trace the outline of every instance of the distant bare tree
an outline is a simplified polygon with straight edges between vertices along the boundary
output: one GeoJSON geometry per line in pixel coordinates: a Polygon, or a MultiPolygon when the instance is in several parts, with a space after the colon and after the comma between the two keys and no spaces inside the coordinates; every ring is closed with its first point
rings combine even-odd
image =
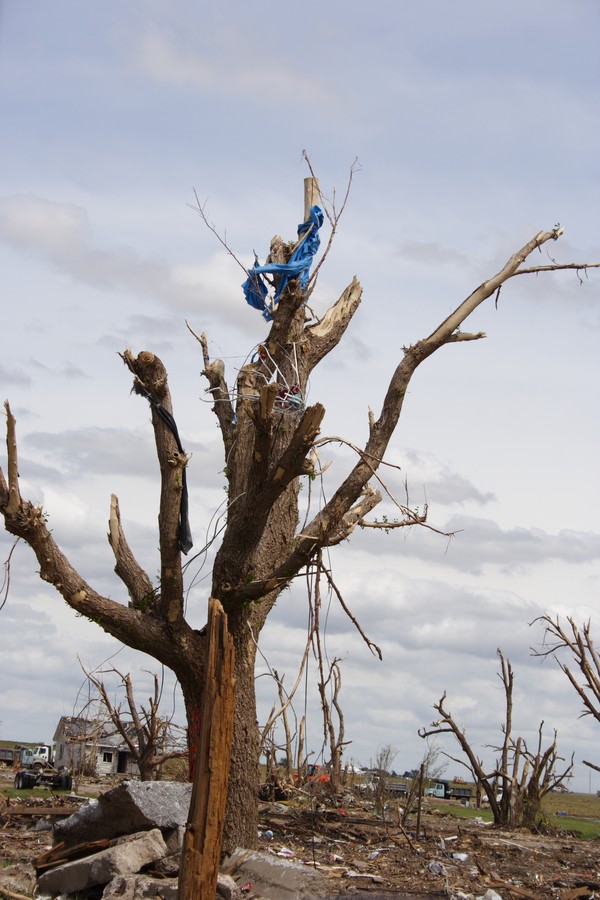
{"type": "Polygon", "coordinates": [[[440,779],[445,772],[448,763],[440,758],[447,756],[439,744],[434,741],[428,744],[428,748],[422,759],[418,769],[413,770],[413,774],[407,785],[406,795],[398,806],[398,823],[403,827],[407,825],[411,817],[417,813],[417,834],[420,830],[420,820],[424,786],[440,779]]]}
{"type": "MultiPolygon", "coordinates": [[[[309,581],[310,628],[295,683],[288,694],[283,687],[284,676],[280,677],[275,669],[269,670],[277,685],[279,705],[272,708],[266,724],[261,731],[260,750],[267,760],[267,781],[279,778],[279,773],[274,770],[277,750],[285,751],[287,776],[291,781],[294,777],[293,768],[293,741],[298,738],[297,728],[292,732],[288,714],[291,708],[292,700],[299,687],[311,647],[317,664],[318,674],[317,686],[322,710],[324,743],[329,749],[330,762],[328,767],[331,787],[336,791],[341,784],[343,773],[342,759],[344,748],[351,742],[345,740],[345,723],[340,698],[342,683],[340,659],[334,658],[332,662],[327,662],[323,647],[321,623],[321,578],[325,578],[330,591],[336,593],[343,604],[329,570],[324,566],[322,554],[318,554],[314,579],[309,581]],[[274,737],[274,726],[279,718],[282,722],[285,734],[285,745],[278,744],[274,737]]],[[[381,657],[381,651],[357,627],[371,648],[381,657]]],[[[302,778],[302,771],[306,766],[306,760],[299,760],[297,777],[302,778]]]]}
{"type": "Polygon", "coordinates": [[[135,699],[131,674],[123,674],[115,668],[98,673],[104,675],[110,672],[118,676],[125,693],[125,700],[118,703],[111,700],[103,679],[84,669],[85,676],[98,692],[98,699],[104,708],[114,728],[120,735],[137,763],[142,781],[153,781],[159,777],[163,764],[170,759],[181,758],[187,755],[187,751],[182,746],[182,736],[176,737],[176,728],[170,718],[159,715],[160,688],[158,676],[153,674],[153,696],[148,698],[148,707],[138,705],[135,699]]]}
{"type": "MultiPolygon", "coordinates": [[[[311,640],[311,634],[309,633],[300,664],[294,683],[288,692],[284,686],[285,673],[280,676],[277,670],[271,667],[266,658],[258,648],[268,668],[268,673],[276,683],[279,705],[273,704],[265,725],[260,728],[259,756],[265,755],[267,762],[267,781],[271,780],[268,776],[276,773],[269,771],[269,766],[275,766],[277,752],[283,752],[285,756],[285,779],[292,783],[294,779],[294,742],[300,741],[299,729],[296,723],[293,731],[290,722],[290,711],[297,723],[297,717],[293,707],[293,699],[302,681],[302,676],[310,650],[311,640]],[[279,719],[283,725],[285,740],[284,744],[275,739],[275,730],[279,719]]],[[[279,771],[275,778],[279,783],[279,771]]]]}
{"type": "Polygon", "coordinates": [[[446,755],[439,743],[435,741],[428,742],[428,748],[421,761],[421,766],[423,769],[424,779],[428,782],[432,782],[439,781],[445,773],[448,765],[446,755]]]}
{"type": "Polygon", "coordinates": [[[375,806],[383,815],[385,803],[386,789],[386,778],[391,772],[394,761],[398,754],[398,749],[390,743],[379,747],[376,754],[374,762],[371,761],[370,768],[372,771],[374,779],[375,801],[375,806]]]}
{"type": "MultiPolygon", "coordinates": [[[[534,650],[534,655],[544,657],[553,656],[580,698],[584,707],[580,717],[591,716],[600,723],[600,657],[595,648],[591,633],[591,619],[580,628],[571,617],[567,617],[567,627],[561,625],[559,618],[553,619],[548,614],[535,620],[545,626],[544,644],[542,648],[534,650]],[[568,650],[581,674],[580,680],[569,667],[556,656],[562,650],[568,650]]],[[[600,772],[600,765],[583,760],[584,765],[600,772]]]]}
{"type": "Polygon", "coordinates": [[[444,706],[446,691],[434,708],[441,718],[433,722],[430,729],[419,729],[419,735],[424,738],[443,733],[452,733],[469,762],[447,755],[451,759],[469,770],[487,797],[493,814],[495,824],[505,826],[520,826],[534,830],[540,812],[543,797],[561,784],[569,777],[573,767],[573,757],[565,770],[559,774],[556,770],[557,763],[564,759],[558,755],[556,741],[557,735],[555,730],[553,742],[544,749],[542,745],[543,737],[543,720],[539,726],[536,750],[530,750],[524,738],[512,736],[513,699],[514,674],[510,662],[503,657],[502,650],[497,650],[500,663],[500,676],[505,694],[505,718],[502,726],[503,738],[501,746],[492,748],[500,754],[492,771],[487,774],[468,740],[464,729],[456,723],[450,712],[444,706]]]}

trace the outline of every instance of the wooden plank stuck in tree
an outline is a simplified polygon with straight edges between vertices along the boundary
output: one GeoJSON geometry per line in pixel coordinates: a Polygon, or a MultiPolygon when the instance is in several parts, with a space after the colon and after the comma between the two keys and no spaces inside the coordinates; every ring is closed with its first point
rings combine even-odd
{"type": "Polygon", "coordinates": [[[234,676],[234,643],[228,630],[227,617],[219,601],[211,597],[209,604],[207,631],[209,640],[206,679],[202,705],[200,733],[190,808],[182,853],[178,893],[178,900],[196,900],[215,897],[220,860],[227,794],[234,715],[235,681],[234,676]]]}

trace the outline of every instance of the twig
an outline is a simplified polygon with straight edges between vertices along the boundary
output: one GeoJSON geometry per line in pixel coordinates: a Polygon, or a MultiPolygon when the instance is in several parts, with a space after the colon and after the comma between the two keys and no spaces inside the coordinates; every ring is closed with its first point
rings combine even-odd
{"type": "MultiPolygon", "coordinates": [[[[344,196],[341,206],[338,212],[333,199],[331,212],[319,187],[319,194],[323,204],[323,210],[330,224],[331,229],[327,244],[319,261],[312,272],[309,279],[307,287],[306,298],[310,297],[315,286],[318,273],[329,253],[342,215],[346,207],[355,173],[360,169],[360,165],[357,156],[350,168],[344,196]]],[[[312,177],[316,178],[307,150],[303,150],[302,155],[308,167],[312,177]]]]}
{"type": "Polygon", "coordinates": [[[324,574],[331,588],[334,592],[343,610],[350,619],[361,636],[369,648],[369,650],[381,660],[383,659],[382,652],[379,646],[370,640],[365,634],[357,620],[346,605],[341,593],[334,582],[330,571],[323,566],[321,561],[318,565],[324,574]]]}
{"type": "MultiPolygon", "coordinates": [[[[349,441],[337,436],[333,436],[319,439],[313,443],[313,447],[335,442],[349,447],[356,453],[371,470],[373,476],[393,503],[406,518],[400,521],[367,522],[363,518],[358,523],[361,528],[390,529],[419,525],[441,536],[452,538],[459,532],[455,531],[446,532],[427,523],[428,506],[426,503],[422,514],[417,513],[396,499],[371,463],[369,457],[378,465],[385,466],[401,471],[401,466],[386,461],[372,456],[349,441]]],[[[407,487],[405,480],[405,488],[408,497],[407,487]]]]}
{"type": "Polygon", "coordinates": [[[533,274],[541,272],[550,271],[566,270],[587,271],[588,269],[600,267],[600,263],[578,264],[570,263],[568,264],[555,264],[519,269],[513,273],[508,277],[513,277],[517,275],[528,274],[533,274]]]}
{"type": "Polygon", "coordinates": [[[0,610],[2,610],[8,598],[10,585],[10,564],[12,555],[20,539],[21,538],[17,537],[11,548],[8,556],[4,564],[4,575],[2,587],[0,590],[1,595],[0,610]]]}
{"type": "Polygon", "coordinates": [[[194,195],[196,199],[196,207],[192,204],[186,204],[200,215],[206,227],[210,230],[227,252],[236,262],[247,276],[247,269],[228,245],[227,240],[218,233],[214,224],[208,220],[205,210],[206,204],[201,205],[195,188],[194,191],[194,195]]]}

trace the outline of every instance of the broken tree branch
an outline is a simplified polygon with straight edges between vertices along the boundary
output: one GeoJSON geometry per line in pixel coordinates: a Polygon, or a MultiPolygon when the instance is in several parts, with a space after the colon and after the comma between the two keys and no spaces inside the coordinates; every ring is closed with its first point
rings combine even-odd
{"type": "Polygon", "coordinates": [[[22,502],[19,487],[19,482],[18,455],[16,437],[16,420],[12,414],[8,400],[4,404],[7,420],[7,429],[6,436],[8,460],[8,496],[5,508],[8,515],[13,516],[18,512],[22,502]]]}
{"type": "Polygon", "coordinates": [[[149,577],[136,560],[125,537],[122,527],[118,498],[114,493],[111,497],[108,540],[116,560],[115,571],[127,588],[134,608],[141,608],[145,605],[151,605],[155,598],[155,591],[149,577]]]}
{"type": "Polygon", "coordinates": [[[187,457],[179,449],[175,435],[161,414],[161,408],[171,418],[173,411],[165,367],[160,359],[148,351],[142,351],[135,358],[129,349],[120,354],[125,364],[134,375],[134,392],[141,385],[140,393],[150,401],[152,421],[161,476],[161,488],[159,514],[159,535],[161,564],[160,589],[157,602],[167,622],[174,624],[183,621],[183,584],[180,539],[181,501],[184,484],[184,470],[187,465],[187,457]]]}

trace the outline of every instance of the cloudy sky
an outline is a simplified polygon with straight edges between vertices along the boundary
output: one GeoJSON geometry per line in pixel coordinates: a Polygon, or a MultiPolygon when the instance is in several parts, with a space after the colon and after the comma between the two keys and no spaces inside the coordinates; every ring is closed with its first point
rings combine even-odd
{"type": "MultiPolygon", "coordinates": [[[[202,379],[199,349],[184,324],[208,333],[211,355],[224,358],[229,382],[266,332],[261,316],[245,304],[240,288],[243,272],[191,209],[196,191],[216,227],[245,266],[266,254],[273,233],[292,239],[301,216],[306,149],[326,195],[342,197],[353,160],[358,161],[348,206],[313,302],[322,313],[356,274],[364,287],[363,302],[342,347],[312,375],[309,400],[327,406],[322,434],[364,441],[370,407],[376,410],[403,346],[425,336],[467,295],[538,231],[564,225],[566,235],[547,251],[559,262],[600,261],[599,5],[593,0],[488,3],[307,0],[292,12],[269,0],[253,6],[234,0],[139,0],[82,5],[74,0],[5,0],[0,9],[0,101],[4,135],[0,150],[1,392],[17,416],[23,494],[45,506],[55,538],[94,587],[124,601],[106,539],[110,494],[118,493],[129,541],[153,577],[156,572],[158,478],[147,404],[130,393],[131,379],[116,354],[127,347],[156,351],[169,370],[177,423],[190,460],[191,522],[197,551],[210,541],[225,501],[219,436],[202,379]]],[[[431,722],[441,693],[483,757],[499,739],[503,695],[496,675],[499,646],[516,671],[515,729],[533,743],[542,718],[549,737],[557,727],[561,752],[576,757],[574,788],[600,788],[580,760],[598,760],[598,725],[578,718],[581,704],[555,664],[531,656],[543,633],[532,621],[547,612],[583,621],[597,614],[600,541],[598,517],[600,274],[564,273],[516,278],[474,315],[469,329],[486,331],[486,341],[448,346],[417,371],[389,457],[388,487],[402,498],[406,478],[413,505],[429,504],[429,523],[457,535],[450,541],[430,531],[360,533],[330,554],[335,580],[369,637],[383,649],[383,662],[375,660],[333,599],[327,603],[326,649],[341,660],[348,755],[366,765],[384,743],[397,746],[399,770],[416,766],[426,749],[416,729],[431,722]]],[[[82,676],[77,654],[88,668],[107,663],[132,672],[143,697],[153,661],[123,648],[73,612],[37,578],[31,551],[20,543],[12,555],[10,591],[0,614],[0,738],[50,741],[59,716],[76,711],[82,676]]],[[[301,584],[282,597],[262,636],[260,674],[272,667],[293,681],[306,636],[307,602],[301,584]]],[[[213,546],[189,567],[188,614],[194,625],[204,623],[213,546]]],[[[295,712],[309,711],[308,743],[317,758],[321,745],[313,660],[295,712]]],[[[353,459],[349,451],[331,443],[320,454],[330,466],[321,489],[326,496],[353,459]]],[[[261,722],[275,699],[269,676],[258,678],[261,722]]],[[[178,702],[167,672],[164,696],[165,712],[178,702]]],[[[13,544],[3,533],[0,549],[5,560],[13,544]]],[[[531,263],[550,263],[546,250],[531,263]]]]}

